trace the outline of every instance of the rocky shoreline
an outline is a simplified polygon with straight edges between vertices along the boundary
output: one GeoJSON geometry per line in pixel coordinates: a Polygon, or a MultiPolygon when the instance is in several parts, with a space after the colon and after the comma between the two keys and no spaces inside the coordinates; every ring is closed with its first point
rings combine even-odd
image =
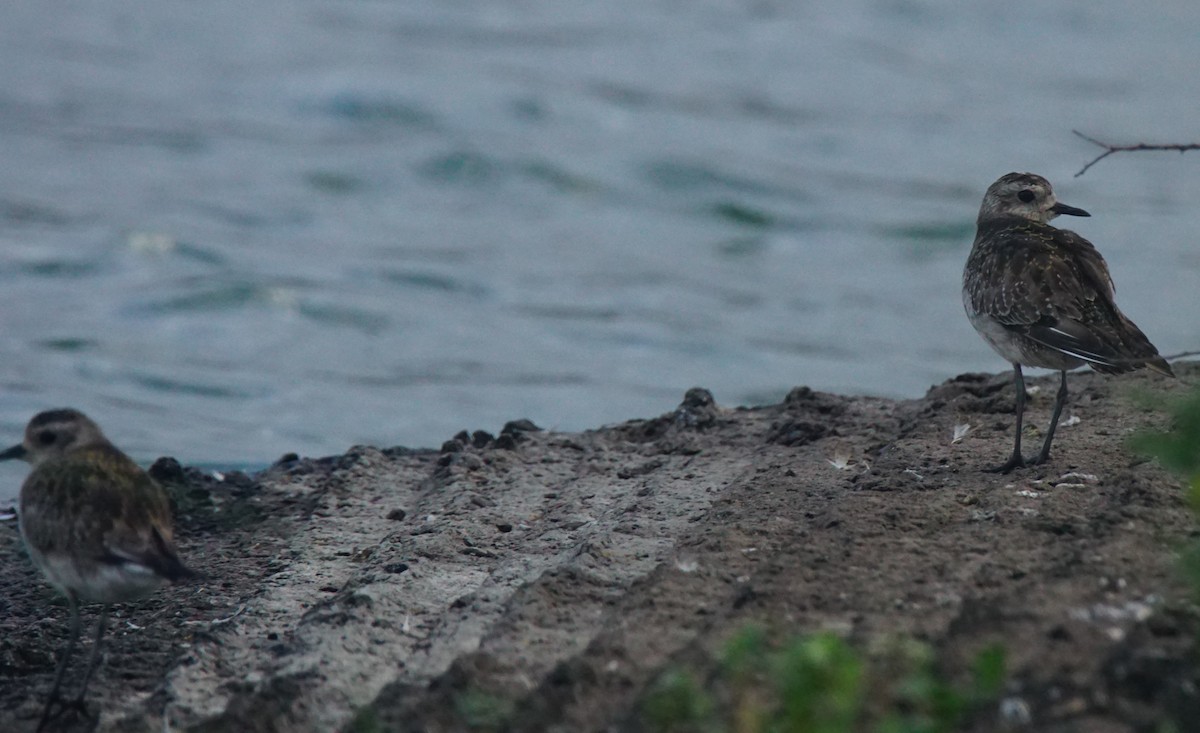
{"type": "MultiPolygon", "coordinates": [[[[913,400],[837,396],[797,387],[782,404],[750,409],[719,407],[705,390],[693,389],[671,414],[578,433],[544,432],[517,420],[496,435],[463,432],[437,450],[354,448],[341,456],[313,460],[289,455],[260,475],[212,476],[161,458],[151,470],[175,501],[181,555],[208,578],[114,610],[106,664],[93,686],[102,731],[330,731],[364,727],[386,731],[644,731],[637,709],[648,685],[670,664],[705,665],[727,636],[751,621],[787,633],[833,630],[860,646],[884,635],[907,634],[929,643],[948,677],[964,675],[978,650],[1000,641],[1008,651],[1007,707],[977,716],[970,730],[1142,732],[1167,719],[1200,721],[1195,644],[1200,627],[1188,589],[1176,572],[1174,548],[1197,531],[1176,479],[1124,445],[1132,431],[1165,426],[1166,417],[1141,405],[1137,392],[1181,393],[1200,378],[1200,365],[1177,363],[1178,382],[1148,374],[1108,378],[1088,372],[1071,375],[1072,395],[1050,464],[1001,477],[979,471],[1008,451],[1014,403],[1009,375],[962,375],[913,400]],[[506,704],[482,722],[462,702],[476,692],[506,704]]],[[[0,731],[33,730],[65,631],[65,608],[24,557],[14,522],[0,530],[0,731]]],[[[1044,423],[1054,393],[1051,380],[1032,380],[1031,425],[1044,423]]],[[[88,730],[82,720],[63,730],[88,730]]]]}

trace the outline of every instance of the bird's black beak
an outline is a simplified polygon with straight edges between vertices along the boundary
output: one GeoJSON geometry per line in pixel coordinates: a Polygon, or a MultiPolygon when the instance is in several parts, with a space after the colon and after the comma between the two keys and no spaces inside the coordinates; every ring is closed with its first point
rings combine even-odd
{"type": "Polygon", "coordinates": [[[0,461],[16,459],[22,459],[26,458],[28,452],[23,444],[17,444],[7,449],[0,453],[0,461]]]}
{"type": "Polygon", "coordinates": [[[1090,215],[1087,211],[1061,203],[1057,203],[1050,208],[1050,211],[1057,215],[1068,215],[1080,217],[1090,217],[1090,215]]]}

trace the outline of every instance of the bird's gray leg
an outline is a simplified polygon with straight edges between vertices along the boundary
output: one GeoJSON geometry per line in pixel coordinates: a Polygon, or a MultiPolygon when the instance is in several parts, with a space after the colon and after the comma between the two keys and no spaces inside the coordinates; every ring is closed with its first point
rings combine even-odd
{"type": "Polygon", "coordinates": [[[987,469],[985,471],[1004,474],[1025,465],[1021,452],[1021,436],[1023,424],[1023,416],[1026,400],[1026,392],[1020,363],[1013,363],[1014,370],[1016,393],[1016,414],[1014,444],[1012,455],[1007,462],[999,466],[987,469]]]}
{"type": "Polygon", "coordinates": [[[74,593],[68,591],[67,595],[70,611],[69,636],[57,669],[53,686],[45,706],[37,729],[39,733],[44,730],[46,725],[54,718],[51,714],[55,704],[59,702],[59,691],[63,681],[68,664],[77,643],[80,631],[80,621],[78,603],[74,593]]]}
{"type": "Polygon", "coordinates": [[[110,606],[106,603],[102,609],[98,623],[93,645],[83,683],[74,704],[81,712],[85,712],[83,704],[89,682],[97,666],[100,656],[101,643],[103,638],[110,606]]]}
{"type": "Polygon", "coordinates": [[[1061,383],[1058,391],[1050,425],[1044,441],[1043,447],[1036,459],[1030,461],[1031,464],[1038,464],[1046,462],[1049,457],[1052,442],[1061,413],[1066,401],[1068,393],[1067,380],[1067,373],[1065,370],[1061,372],[1061,383]]]}

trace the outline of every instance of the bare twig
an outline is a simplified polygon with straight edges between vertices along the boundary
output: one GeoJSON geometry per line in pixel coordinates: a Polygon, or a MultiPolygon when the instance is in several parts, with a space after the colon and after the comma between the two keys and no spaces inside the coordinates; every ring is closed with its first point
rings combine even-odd
{"type": "Polygon", "coordinates": [[[1169,362],[1177,360],[1182,358],[1200,355],[1200,351],[1186,351],[1162,357],[1169,362]]]}
{"type": "Polygon", "coordinates": [[[1099,147],[1104,148],[1105,152],[1100,154],[1085,165],[1074,177],[1079,177],[1094,165],[1115,152],[1138,151],[1177,151],[1182,154],[1187,151],[1200,149],[1200,143],[1178,144],[1152,144],[1140,143],[1129,145],[1114,145],[1095,139],[1076,130],[1071,131],[1079,137],[1099,147]]]}

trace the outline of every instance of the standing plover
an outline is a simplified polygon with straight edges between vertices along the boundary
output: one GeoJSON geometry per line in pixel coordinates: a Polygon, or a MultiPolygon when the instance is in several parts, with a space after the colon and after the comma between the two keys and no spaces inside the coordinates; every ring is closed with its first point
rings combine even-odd
{"type": "Polygon", "coordinates": [[[1048,180],[1031,173],[1008,173],[991,185],[985,194],[977,220],[977,234],[963,274],[963,302],[972,325],[995,350],[1013,365],[1017,392],[1014,448],[1008,462],[989,470],[1004,473],[1018,467],[1046,462],[1067,393],[1067,371],[1086,364],[1101,373],[1120,373],[1147,367],[1173,377],[1172,370],[1141,330],[1120,311],[1114,301],[1114,286],[1104,259],[1089,241],[1073,232],[1048,225],[1056,215],[1091,216],[1086,211],[1057,202],[1048,180]],[[1021,434],[1026,395],[1021,365],[1060,370],[1061,383],[1041,452],[1030,460],[1021,454],[1021,434]]]}
{"type": "Polygon", "coordinates": [[[86,715],[83,701],[90,678],[96,666],[110,604],[141,599],[168,581],[181,580],[195,574],[180,562],[174,546],[169,503],[164,491],[133,461],[109,442],[95,423],[75,409],[59,409],[38,413],[27,425],[23,442],[0,453],[0,460],[24,459],[34,467],[19,491],[19,528],[31,558],[52,585],[66,596],[70,609],[70,634],[56,672],[54,684],[39,724],[39,731],[64,710],[73,708],[86,715]],[[77,698],[64,704],[59,697],[59,690],[80,633],[79,602],[103,603],[88,665],[77,698]],[[52,715],[56,703],[62,709],[52,715]]]}

